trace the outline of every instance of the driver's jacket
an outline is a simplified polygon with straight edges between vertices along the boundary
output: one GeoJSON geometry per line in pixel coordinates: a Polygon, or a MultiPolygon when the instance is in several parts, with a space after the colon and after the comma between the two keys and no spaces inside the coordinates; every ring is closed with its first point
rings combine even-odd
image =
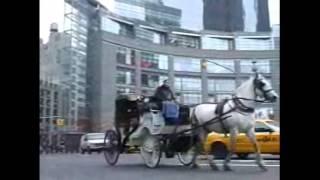
{"type": "Polygon", "coordinates": [[[162,86],[164,85],[161,86],[157,88],[155,93],[154,96],[157,100],[162,101],[171,101],[175,99],[174,96],[174,95],[170,88],[166,86],[162,86]]]}

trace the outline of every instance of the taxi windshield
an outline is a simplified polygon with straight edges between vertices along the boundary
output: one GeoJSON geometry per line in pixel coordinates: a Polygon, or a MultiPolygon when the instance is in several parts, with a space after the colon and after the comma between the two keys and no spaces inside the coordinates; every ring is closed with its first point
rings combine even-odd
{"type": "Polygon", "coordinates": [[[88,139],[94,140],[95,139],[104,139],[104,134],[99,134],[97,135],[88,135],[88,139]]]}

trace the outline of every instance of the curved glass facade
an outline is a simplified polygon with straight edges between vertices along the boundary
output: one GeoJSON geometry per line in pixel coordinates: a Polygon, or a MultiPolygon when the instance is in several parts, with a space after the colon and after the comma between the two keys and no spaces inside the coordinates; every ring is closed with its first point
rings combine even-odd
{"type": "MultiPolygon", "coordinates": [[[[145,20],[125,18],[113,14],[104,9],[94,11],[100,22],[88,32],[88,54],[87,65],[91,73],[86,79],[93,84],[88,88],[92,94],[88,100],[93,116],[92,118],[102,122],[113,118],[114,106],[113,102],[117,94],[126,92],[147,95],[152,95],[157,87],[161,84],[164,79],[168,79],[170,85],[176,96],[178,101],[184,104],[195,104],[205,102],[218,102],[233,95],[235,89],[240,85],[243,80],[248,78],[252,72],[252,61],[256,61],[257,68],[271,81],[273,86],[279,86],[279,52],[269,45],[271,37],[268,33],[255,34],[202,31],[198,27],[194,32],[185,27],[183,14],[181,20],[181,27],[162,26],[157,23],[151,23],[145,20]]],[[[197,27],[200,21],[197,15],[187,21],[197,27]]],[[[165,6],[178,7],[172,5],[179,1],[162,0],[165,6]]],[[[268,105],[276,110],[280,106],[276,105],[268,105]]],[[[177,13],[169,8],[166,10],[172,14],[177,13]]],[[[189,1],[188,6],[195,2],[189,1]]],[[[185,6],[181,3],[179,7],[185,6]]],[[[148,16],[152,19],[156,17],[148,16]]]]}

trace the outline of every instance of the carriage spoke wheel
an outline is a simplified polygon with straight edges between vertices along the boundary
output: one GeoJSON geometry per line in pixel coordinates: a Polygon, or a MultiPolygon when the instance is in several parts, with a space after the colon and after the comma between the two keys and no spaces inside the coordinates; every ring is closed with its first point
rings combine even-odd
{"type": "Polygon", "coordinates": [[[191,165],[193,161],[196,157],[195,148],[195,146],[193,146],[190,148],[185,152],[178,152],[177,154],[179,162],[185,166],[187,166],[191,165]]]}
{"type": "Polygon", "coordinates": [[[144,141],[140,151],[142,157],[144,161],[146,166],[150,168],[154,168],[157,167],[160,161],[161,155],[160,141],[155,136],[149,135],[144,139],[144,141]]]}
{"type": "Polygon", "coordinates": [[[107,130],[105,134],[104,142],[104,146],[103,153],[104,151],[104,156],[106,160],[109,165],[114,165],[117,163],[120,153],[120,144],[119,137],[116,132],[117,131],[111,130],[107,130]]]}

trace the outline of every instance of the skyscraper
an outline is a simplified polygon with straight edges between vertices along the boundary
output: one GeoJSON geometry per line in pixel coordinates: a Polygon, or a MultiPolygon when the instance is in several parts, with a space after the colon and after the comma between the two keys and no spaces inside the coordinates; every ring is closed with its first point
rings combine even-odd
{"type": "Polygon", "coordinates": [[[243,32],[269,32],[270,30],[269,14],[268,7],[268,0],[203,0],[203,25],[204,29],[209,30],[232,32],[238,31],[243,32]]]}

